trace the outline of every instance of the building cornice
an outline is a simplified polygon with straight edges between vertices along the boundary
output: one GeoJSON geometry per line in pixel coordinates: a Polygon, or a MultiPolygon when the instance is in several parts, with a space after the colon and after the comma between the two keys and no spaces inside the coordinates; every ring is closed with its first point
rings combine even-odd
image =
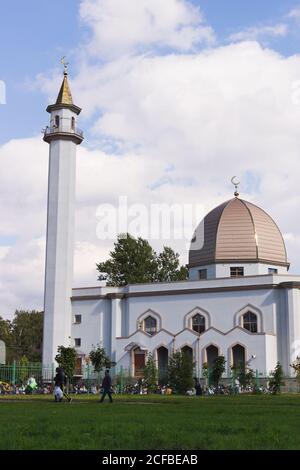
{"type": "Polygon", "coordinates": [[[288,289],[300,289],[300,282],[295,281],[292,281],[288,282],[283,282],[278,285],[279,288],[288,289]]]}
{"type": "Polygon", "coordinates": [[[154,339],[162,332],[167,334],[175,339],[183,333],[186,332],[190,333],[194,335],[196,340],[206,340],[206,337],[209,332],[215,332],[223,336],[228,336],[234,331],[238,330],[247,335],[255,337],[264,336],[271,336],[276,337],[277,335],[273,333],[268,332],[264,332],[252,333],[238,325],[237,325],[227,330],[229,331],[224,332],[212,326],[210,327],[200,334],[187,327],[183,329],[177,333],[173,333],[167,330],[163,329],[159,330],[156,334],[151,336],[147,334],[141,330],[136,330],[128,336],[123,336],[115,338],[118,340],[128,340],[130,339],[139,333],[142,333],[150,339],[154,339]]]}
{"type": "Polygon", "coordinates": [[[43,140],[48,143],[55,140],[66,140],[70,141],[70,140],[77,144],[81,144],[84,139],[82,135],[74,133],[75,132],[70,133],[66,132],[56,132],[54,133],[49,133],[44,135],[43,140]]]}
{"type": "Polygon", "coordinates": [[[49,113],[53,113],[51,112],[63,109],[68,109],[73,112],[79,115],[82,110],[81,108],[73,104],[52,104],[47,107],[46,110],[49,113]]]}
{"type": "MultiPolygon", "coordinates": [[[[171,290],[151,291],[129,292],[121,294],[112,293],[110,294],[98,295],[72,296],[71,301],[85,300],[116,299],[116,298],[121,299],[140,297],[167,296],[212,293],[231,292],[242,291],[265,290],[275,289],[275,288],[281,287],[281,284],[262,284],[260,285],[246,285],[204,288],[177,289],[171,290]]],[[[299,287],[300,289],[300,282],[299,287]]]]}
{"type": "Polygon", "coordinates": [[[275,260],[261,259],[263,258],[255,259],[257,258],[247,259],[243,258],[239,259],[234,258],[236,259],[218,259],[210,260],[206,262],[197,263],[197,262],[190,263],[186,266],[189,268],[204,266],[207,266],[215,264],[239,264],[243,263],[248,264],[266,264],[274,266],[281,266],[289,268],[290,267],[290,263],[278,262],[273,261],[275,260]]]}

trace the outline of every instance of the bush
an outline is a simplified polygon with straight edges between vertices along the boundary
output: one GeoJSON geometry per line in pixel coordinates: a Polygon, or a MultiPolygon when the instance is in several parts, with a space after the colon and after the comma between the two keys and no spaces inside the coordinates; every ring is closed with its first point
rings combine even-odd
{"type": "Polygon", "coordinates": [[[283,370],[281,365],[278,361],[274,371],[271,372],[270,376],[272,377],[269,382],[269,389],[273,395],[281,392],[281,386],[285,385],[285,382],[282,381],[283,377],[283,370]]]}
{"type": "Polygon", "coordinates": [[[187,390],[193,388],[194,381],[193,376],[193,369],[194,365],[192,357],[188,353],[176,352],[169,358],[168,371],[168,380],[169,384],[177,393],[181,394],[185,394],[187,390]]]}
{"type": "Polygon", "coordinates": [[[152,393],[156,391],[158,382],[158,372],[156,367],[155,362],[151,353],[149,353],[146,365],[144,371],[144,379],[145,385],[147,388],[148,392],[152,393]]]}
{"type": "Polygon", "coordinates": [[[226,361],[224,356],[219,356],[214,360],[211,375],[211,382],[213,386],[218,387],[220,380],[222,376],[225,371],[225,367],[226,361]]]}

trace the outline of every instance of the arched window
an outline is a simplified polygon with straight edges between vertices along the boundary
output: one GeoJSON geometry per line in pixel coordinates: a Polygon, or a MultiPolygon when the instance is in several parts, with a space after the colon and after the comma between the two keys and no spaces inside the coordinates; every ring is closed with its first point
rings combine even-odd
{"type": "Polygon", "coordinates": [[[203,333],[205,330],[205,319],[203,315],[197,314],[192,318],[192,329],[199,334],[203,333]]]}
{"type": "Polygon", "coordinates": [[[75,130],[75,119],[73,116],[71,119],[71,129],[74,130],[75,130]]]}
{"type": "Polygon", "coordinates": [[[257,315],[249,311],[245,313],[242,318],[242,322],[243,328],[247,330],[252,333],[257,333],[258,331],[258,326],[257,315]]]}
{"type": "Polygon", "coordinates": [[[150,316],[148,316],[144,321],[144,331],[148,334],[152,336],[155,334],[156,334],[157,328],[157,323],[156,319],[150,316]]]}
{"type": "Polygon", "coordinates": [[[57,114],[55,117],[55,127],[57,127],[58,129],[60,122],[60,118],[57,114]]]}

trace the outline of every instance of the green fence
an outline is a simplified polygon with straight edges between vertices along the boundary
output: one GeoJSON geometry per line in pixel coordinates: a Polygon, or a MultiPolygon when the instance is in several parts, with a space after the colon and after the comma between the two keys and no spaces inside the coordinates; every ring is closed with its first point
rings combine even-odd
{"type": "MultiPolygon", "coordinates": [[[[4,382],[13,385],[17,385],[26,384],[29,377],[34,377],[36,381],[40,386],[44,384],[52,384],[55,373],[55,364],[47,366],[37,363],[31,363],[24,365],[14,362],[12,364],[6,365],[0,365],[0,382],[4,382]]],[[[123,393],[130,390],[130,386],[135,386],[141,377],[132,377],[130,369],[115,366],[110,370],[112,382],[118,393],[123,393]]],[[[80,370],[76,370],[74,376],[70,382],[71,385],[84,384],[88,391],[93,385],[100,386],[102,382],[104,371],[100,373],[95,372],[91,364],[83,366],[80,370]]],[[[220,381],[220,383],[234,390],[238,385],[237,376],[232,370],[228,373],[224,373],[220,381]]],[[[267,375],[255,370],[252,383],[257,389],[267,387],[269,379],[267,375]]],[[[198,378],[202,386],[209,387],[212,385],[212,370],[207,370],[203,376],[194,369],[194,377],[198,378]]],[[[282,387],[282,391],[291,392],[300,392],[300,386],[296,379],[288,377],[284,379],[286,385],[282,387]]],[[[160,385],[167,385],[167,369],[162,369],[158,371],[158,380],[160,385]]]]}
{"type": "MultiPolygon", "coordinates": [[[[0,382],[4,382],[13,385],[17,385],[26,384],[29,377],[34,377],[36,381],[39,385],[50,383],[52,383],[56,373],[54,364],[47,366],[43,365],[40,363],[31,363],[24,365],[14,361],[12,364],[6,365],[0,365],[0,382]]],[[[96,385],[100,385],[102,382],[104,371],[100,373],[96,372],[91,365],[86,365],[79,370],[77,369],[70,383],[74,385],[78,383],[83,383],[87,386],[96,385]]],[[[113,367],[110,371],[114,384],[124,386],[126,382],[134,380],[131,376],[130,370],[122,367],[113,367]]]]}
{"type": "Polygon", "coordinates": [[[14,361],[11,365],[0,365],[0,381],[9,383],[13,385],[25,383],[31,376],[35,377],[37,382],[52,381],[54,375],[54,366],[46,367],[39,363],[31,363],[24,365],[18,363],[14,361]]]}

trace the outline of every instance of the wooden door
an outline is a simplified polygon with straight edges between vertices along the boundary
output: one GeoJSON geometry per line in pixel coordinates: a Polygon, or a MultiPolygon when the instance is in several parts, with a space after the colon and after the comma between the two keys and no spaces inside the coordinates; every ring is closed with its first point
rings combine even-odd
{"type": "Polygon", "coordinates": [[[140,350],[141,349],[137,349],[134,353],[134,358],[135,372],[135,376],[138,377],[143,377],[144,373],[145,363],[145,352],[140,350]]]}

